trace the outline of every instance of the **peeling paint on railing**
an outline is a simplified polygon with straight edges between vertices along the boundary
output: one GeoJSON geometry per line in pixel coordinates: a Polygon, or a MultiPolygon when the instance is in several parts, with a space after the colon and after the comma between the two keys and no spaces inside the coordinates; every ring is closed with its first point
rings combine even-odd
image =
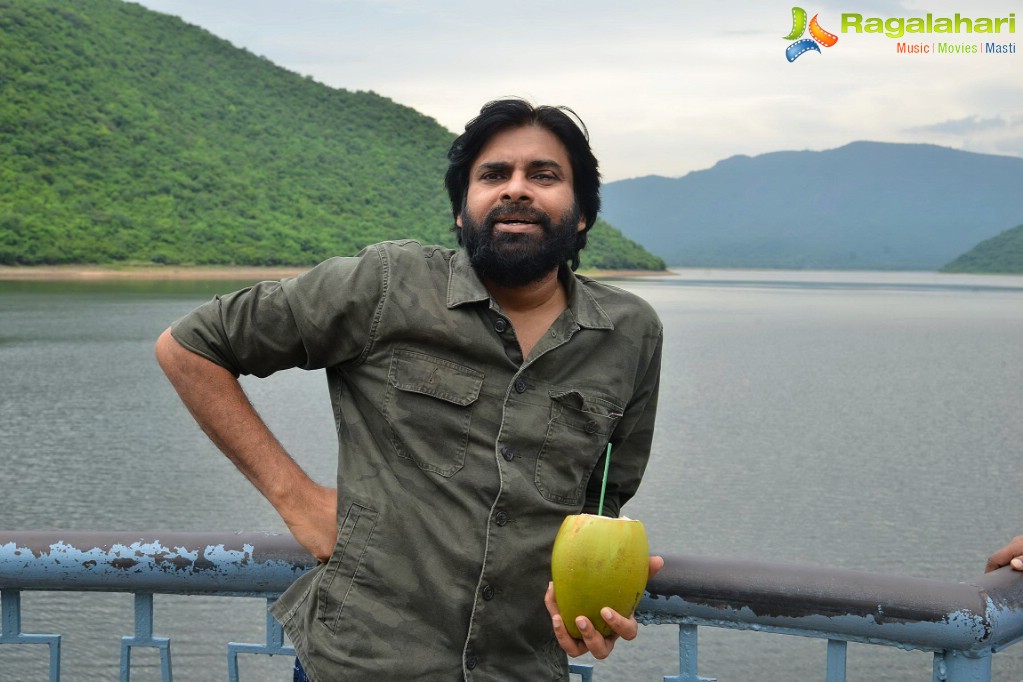
{"type": "Polygon", "coordinates": [[[0,536],[0,584],[7,588],[38,590],[115,591],[135,592],[146,591],[194,594],[268,595],[282,592],[301,574],[317,564],[289,535],[266,533],[241,533],[234,535],[206,533],[94,533],[72,532],[61,534],[50,532],[7,532],[0,536]]]}

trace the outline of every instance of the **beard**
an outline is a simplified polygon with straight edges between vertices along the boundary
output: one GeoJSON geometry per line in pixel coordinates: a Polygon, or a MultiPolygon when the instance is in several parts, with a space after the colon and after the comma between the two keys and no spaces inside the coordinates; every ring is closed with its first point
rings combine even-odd
{"type": "Polygon", "coordinates": [[[520,287],[539,281],[578,253],[578,225],[581,213],[575,204],[555,221],[546,213],[537,209],[516,204],[506,204],[491,210],[478,222],[463,208],[461,234],[465,250],[478,277],[503,287],[520,287]],[[511,215],[528,218],[529,222],[536,222],[540,229],[532,233],[495,233],[494,224],[511,215]]]}

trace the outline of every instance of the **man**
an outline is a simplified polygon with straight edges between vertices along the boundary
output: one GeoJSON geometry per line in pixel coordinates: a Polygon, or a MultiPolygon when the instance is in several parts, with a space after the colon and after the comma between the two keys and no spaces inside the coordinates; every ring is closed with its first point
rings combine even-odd
{"type": "MultiPolygon", "coordinates": [[[[295,279],[264,283],[208,303],[172,326],[156,343],[159,362],[201,427],[276,508],[297,540],[325,565],[299,578],[274,606],[311,680],[568,680],[566,653],[607,656],[618,637],[635,637],[635,620],[604,610],[615,635],[604,639],[586,620],[581,641],[567,635],[549,586],[551,544],[565,515],[596,511],[607,444],[613,448],[604,511],[614,517],[638,487],[648,458],[656,409],[662,324],[647,303],[621,290],[577,276],[573,272],[599,209],[599,173],[584,130],[563,108],[538,107],[515,99],[487,103],[451,147],[446,181],[461,251],[397,241],[370,246],[355,258],[332,258],[295,279]],[[337,491],[312,482],[276,440],[246,400],[235,376],[243,373],[263,376],[288,367],[326,370],[339,436],[337,491]]],[[[651,573],[663,563],[652,556],[651,573]]]]}

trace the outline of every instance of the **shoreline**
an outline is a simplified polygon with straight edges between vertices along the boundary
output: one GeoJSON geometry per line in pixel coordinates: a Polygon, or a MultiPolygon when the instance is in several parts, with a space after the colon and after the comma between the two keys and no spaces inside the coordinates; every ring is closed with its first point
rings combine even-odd
{"type": "MultiPolygon", "coordinates": [[[[266,280],[277,280],[298,275],[310,269],[314,265],[304,266],[147,266],[64,265],[42,266],[18,266],[0,265],[0,281],[162,281],[247,280],[257,281],[266,280]]],[[[595,279],[608,278],[624,278],[662,276],[670,273],[666,271],[622,270],[588,270],[580,269],[579,273],[595,279]]]]}
{"type": "Polygon", "coordinates": [[[215,280],[251,280],[278,279],[296,275],[309,269],[298,267],[224,266],[115,266],[93,265],[16,266],[0,265],[0,281],[192,281],[215,280]]]}

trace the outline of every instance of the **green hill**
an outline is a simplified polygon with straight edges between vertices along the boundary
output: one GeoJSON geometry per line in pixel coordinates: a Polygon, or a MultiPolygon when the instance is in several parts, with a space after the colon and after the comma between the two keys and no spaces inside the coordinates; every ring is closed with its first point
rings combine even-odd
{"type": "Polygon", "coordinates": [[[942,268],[941,272],[962,273],[1023,274],[1023,225],[1019,225],[982,242],[969,251],[963,254],[942,268]]]}
{"type": "MultiPolygon", "coordinates": [[[[116,0],[0,0],[0,264],[33,264],[142,262],[214,264],[309,265],[331,255],[354,254],[364,245],[384,239],[415,238],[430,243],[453,244],[449,206],[443,187],[446,151],[454,135],[432,119],[375,94],[333,89],[288,71],[178,19],[116,0]]],[[[602,223],[583,256],[583,267],[662,268],[664,263],[602,223]]]]}

